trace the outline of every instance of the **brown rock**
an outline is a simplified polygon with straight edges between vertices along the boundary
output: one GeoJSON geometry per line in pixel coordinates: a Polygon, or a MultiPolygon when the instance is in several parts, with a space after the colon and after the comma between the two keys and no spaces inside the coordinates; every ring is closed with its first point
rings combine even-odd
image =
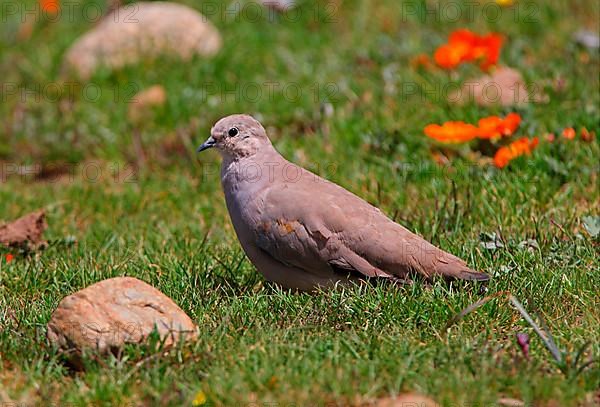
{"type": "Polygon", "coordinates": [[[482,106],[489,106],[493,105],[510,106],[543,101],[544,98],[540,89],[534,84],[527,87],[521,75],[517,70],[507,67],[499,67],[490,75],[485,75],[478,78],[465,81],[461,89],[450,93],[448,96],[448,102],[462,105],[470,102],[474,102],[482,106]]]}
{"type": "Polygon", "coordinates": [[[10,247],[18,248],[31,249],[37,248],[41,244],[45,243],[42,238],[43,233],[47,227],[45,213],[42,209],[38,211],[28,214],[12,222],[0,226],[0,244],[10,247]]]}
{"type": "Polygon", "coordinates": [[[194,55],[211,56],[221,48],[222,41],[219,33],[206,17],[186,5],[163,2],[137,2],[117,9],[110,13],[94,28],[82,36],[67,52],[64,58],[64,68],[74,71],[82,79],[88,79],[100,65],[115,69],[147,59],[152,59],[162,55],[168,55],[178,57],[186,61],[190,60],[194,55]]]}
{"type": "Polygon", "coordinates": [[[183,339],[191,339],[197,336],[197,327],[189,317],[169,298],[153,287],[135,278],[127,277],[117,277],[98,282],[63,299],[54,312],[48,325],[47,336],[50,342],[62,349],[77,352],[86,349],[93,349],[101,352],[116,351],[127,343],[139,343],[144,341],[152,331],[156,328],[166,348],[183,339]]]}
{"type": "Polygon", "coordinates": [[[425,396],[419,394],[413,393],[406,393],[408,394],[403,394],[396,397],[379,399],[375,403],[371,404],[367,404],[367,406],[380,407],[440,407],[437,403],[431,399],[425,396]]]}

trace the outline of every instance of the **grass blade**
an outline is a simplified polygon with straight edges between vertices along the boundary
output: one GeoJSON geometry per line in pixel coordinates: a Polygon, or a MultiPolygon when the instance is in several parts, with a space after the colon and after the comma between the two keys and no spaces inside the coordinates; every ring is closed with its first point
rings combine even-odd
{"type": "Polygon", "coordinates": [[[554,358],[559,364],[563,364],[562,354],[556,345],[549,332],[544,332],[532,318],[519,301],[512,295],[510,295],[509,298],[512,303],[517,309],[523,317],[529,324],[534,330],[542,340],[554,358]]]}

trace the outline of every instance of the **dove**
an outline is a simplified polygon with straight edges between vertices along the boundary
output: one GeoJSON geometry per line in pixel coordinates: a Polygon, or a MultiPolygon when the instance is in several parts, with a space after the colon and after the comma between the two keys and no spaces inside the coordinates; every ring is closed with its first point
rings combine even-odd
{"type": "Polygon", "coordinates": [[[375,278],[382,278],[403,283],[412,283],[415,276],[429,282],[437,276],[451,280],[456,279],[488,281],[488,274],[470,269],[463,260],[438,248],[389,218],[379,209],[347,190],[287,160],[275,149],[261,124],[249,115],[237,114],[222,118],[212,127],[210,137],[198,148],[198,152],[216,147],[222,157],[220,177],[227,208],[238,239],[246,255],[265,279],[288,289],[303,291],[313,291],[375,278]]]}

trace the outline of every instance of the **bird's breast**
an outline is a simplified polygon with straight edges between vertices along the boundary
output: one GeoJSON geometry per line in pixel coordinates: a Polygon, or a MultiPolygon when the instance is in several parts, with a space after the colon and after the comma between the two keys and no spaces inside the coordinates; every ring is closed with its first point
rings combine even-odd
{"type": "Polygon", "coordinates": [[[255,220],[254,218],[262,212],[262,200],[261,195],[264,191],[263,180],[256,176],[254,166],[250,163],[234,163],[222,169],[221,180],[227,206],[231,218],[235,228],[251,225],[255,220]]]}

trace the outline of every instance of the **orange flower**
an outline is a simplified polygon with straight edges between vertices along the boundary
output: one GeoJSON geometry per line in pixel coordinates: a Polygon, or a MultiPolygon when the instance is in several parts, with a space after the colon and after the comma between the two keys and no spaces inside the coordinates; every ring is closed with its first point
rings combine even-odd
{"type": "Polygon", "coordinates": [[[450,143],[456,143],[467,142],[477,137],[478,131],[477,127],[460,121],[450,121],[443,124],[444,125],[433,124],[427,125],[424,130],[424,133],[429,137],[441,142],[450,143]]]}
{"type": "Polygon", "coordinates": [[[499,58],[501,47],[504,39],[498,34],[492,33],[484,36],[480,36],[466,29],[461,29],[453,32],[450,36],[447,44],[440,46],[436,51],[434,55],[435,62],[441,67],[445,69],[452,69],[464,62],[480,61],[480,67],[485,70],[496,64],[499,58]]]}
{"type": "Polygon", "coordinates": [[[501,138],[502,134],[499,129],[503,122],[501,118],[497,116],[491,116],[489,117],[483,118],[478,121],[479,133],[479,137],[483,139],[492,139],[501,138]]]}
{"type": "Polygon", "coordinates": [[[576,134],[575,130],[571,127],[567,128],[565,128],[562,133],[563,138],[567,139],[568,140],[572,140],[575,138],[576,134]]]}
{"type": "Polygon", "coordinates": [[[574,129],[575,128],[570,127],[569,128],[565,128],[562,133],[562,135],[565,139],[572,140],[576,137],[576,133],[574,129]]]}
{"type": "Polygon", "coordinates": [[[510,113],[503,119],[497,116],[492,116],[480,119],[478,123],[479,131],[479,138],[486,139],[496,139],[505,136],[509,136],[513,134],[519,126],[521,122],[521,118],[519,114],[515,113],[510,113]]]}
{"type": "Polygon", "coordinates": [[[503,43],[503,38],[498,34],[492,33],[478,39],[476,46],[472,49],[472,58],[480,61],[480,68],[483,70],[487,70],[497,64],[500,55],[500,51],[503,43]]]}
{"type": "Polygon", "coordinates": [[[583,141],[587,142],[591,142],[594,140],[595,136],[595,132],[590,132],[586,129],[588,128],[583,127],[581,130],[581,137],[583,141]]]}
{"type": "Polygon", "coordinates": [[[509,113],[502,122],[500,126],[499,125],[499,130],[503,136],[509,136],[513,134],[517,129],[520,125],[521,119],[520,115],[516,113],[509,113]]]}
{"type": "Polygon", "coordinates": [[[434,57],[437,64],[443,68],[448,69],[453,69],[461,63],[469,60],[469,56],[476,42],[476,35],[470,31],[465,29],[461,29],[453,32],[450,36],[447,44],[443,45],[436,50],[434,57]]]}
{"type": "Polygon", "coordinates": [[[11,253],[5,255],[6,263],[10,263],[14,258],[14,257],[11,253]]]}
{"type": "Polygon", "coordinates": [[[410,63],[413,68],[415,69],[421,67],[427,69],[431,67],[431,62],[429,56],[425,54],[418,54],[418,55],[411,59],[410,63]]]}
{"type": "Polygon", "coordinates": [[[467,29],[459,29],[452,32],[449,37],[449,44],[454,45],[463,44],[469,48],[471,48],[476,45],[478,39],[478,35],[467,29]]]}
{"type": "Polygon", "coordinates": [[[39,0],[39,3],[42,11],[43,11],[50,14],[57,14],[59,10],[59,0],[39,0]]]}
{"type": "Polygon", "coordinates": [[[434,59],[436,63],[439,66],[445,69],[452,69],[459,65],[463,61],[469,50],[465,48],[449,45],[441,45],[436,51],[434,55],[434,59]]]}
{"type": "Polygon", "coordinates": [[[535,137],[531,140],[525,137],[515,141],[507,146],[499,148],[494,157],[494,164],[499,168],[504,168],[512,160],[520,156],[525,155],[529,155],[537,146],[539,142],[539,138],[535,137]]]}
{"type": "Polygon", "coordinates": [[[510,161],[513,157],[509,148],[507,147],[501,147],[495,154],[494,159],[494,163],[497,168],[504,168],[510,161]]]}

